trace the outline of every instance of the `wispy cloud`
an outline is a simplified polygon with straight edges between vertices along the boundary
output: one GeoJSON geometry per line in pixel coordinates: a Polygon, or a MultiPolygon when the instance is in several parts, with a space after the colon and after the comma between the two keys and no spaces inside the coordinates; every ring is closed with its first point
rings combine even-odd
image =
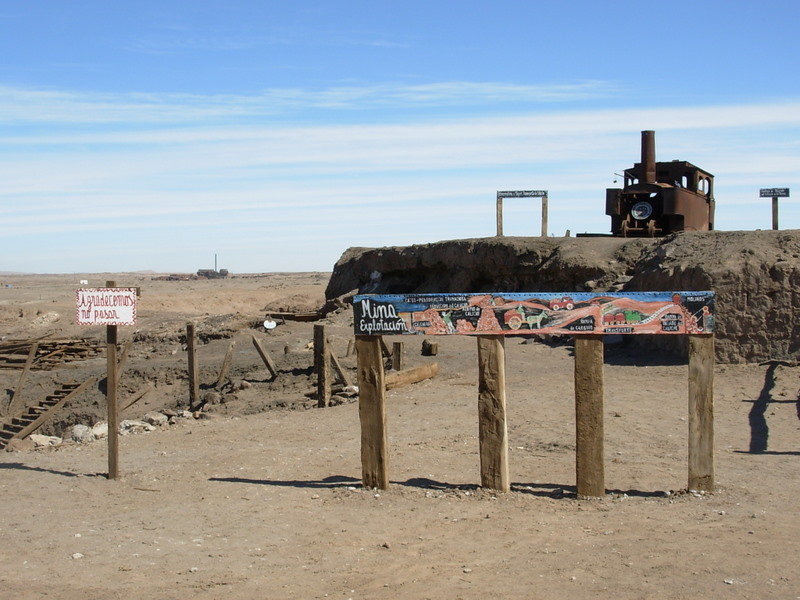
{"type": "Polygon", "coordinates": [[[98,124],[121,123],[194,123],[206,121],[295,113],[311,109],[364,110],[393,107],[405,109],[431,107],[497,105],[527,103],[550,103],[580,100],[612,94],[615,87],[610,82],[588,81],[579,83],[531,86],[488,82],[483,83],[451,82],[411,85],[384,84],[359,86],[354,85],[317,89],[282,88],[269,89],[257,95],[130,94],[90,93],[0,87],[0,123],[89,123],[98,124]]]}
{"type": "MultiPolygon", "coordinates": [[[[562,108],[508,116],[434,118],[426,114],[400,122],[300,125],[254,118],[243,123],[231,122],[227,115],[251,112],[256,99],[149,96],[146,101],[170,106],[162,121],[144,120],[142,104],[120,102],[119,97],[43,93],[40,100],[52,103],[53,127],[7,127],[0,139],[0,219],[6,228],[0,247],[26,248],[37,243],[82,245],[82,233],[95,240],[113,237],[145,261],[128,267],[100,264],[112,256],[100,253],[92,270],[147,268],[177,269],[189,259],[178,251],[168,254],[173,263],[157,266],[151,261],[165,260],[163,248],[195,248],[210,241],[239,260],[238,270],[262,270],[248,254],[259,245],[285,259],[284,269],[328,269],[348,245],[387,245],[494,234],[493,195],[497,189],[548,188],[552,231],[605,231],[608,225],[603,210],[604,188],[612,185],[613,173],[639,160],[639,129],[656,129],[658,160],[684,159],[717,175],[718,225],[723,228],[753,228],[762,216],[753,200],[758,186],[800,186],[800,101],[720,106],[594,110],[562,108]],[[210,112],[185,120],[185,113],[216,104],[220,117],[210,112]],[[100,129],[89,118],[92,110],[112,120],[100,129]],[[288,257],[281,245],[294,236],[302,241],[288,257]],[[87,113],[85,122],[69,116],[76,102],[87,113]],[[146,237],[147,248],[135,242],[146,237]]],[[[373,92],[379,97],[425,94],[451,99],[470,87],[441,84],[421,91],[408,87],[373,92]]],[[[532,234],[534,214],[518,219],[520,232],[532,234]]],[[[27,92],[10,93],[0,103],[15,101],[20,112],[27,92]]],[[[502,87],[482,88],[484,94],[499,93],[502,87]]],[[[515,221],[505,227],[513,235],[515,221]]]]}

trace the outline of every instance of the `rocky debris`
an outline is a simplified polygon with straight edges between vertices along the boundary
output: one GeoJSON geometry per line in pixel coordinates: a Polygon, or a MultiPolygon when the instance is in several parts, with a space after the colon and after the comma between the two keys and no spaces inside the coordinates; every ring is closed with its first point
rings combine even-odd
{"type": "Polygon", "coordinates": [[[63,442],[62,438],[55,436],[50,436],[38,434],[31,434],[29,437],[35,448],[47,447],[59,445],[63,442]]]}
{"type": "MultiPolygon", "coordinates": [[[[537,238],[501,237],[445,241],[431,244],[373,249],[351,248],[345,252],[335,266],[326,291],[326,298],[336,298],[355,289],[372,293],[418,293],[610,291],[674,291],[711,290],[716,292],[716,352],[718,361],[732,363],[777,360],[798,361],[800,353],[800,230],[771,231],[686,232],[661,238],[621,238],[609,237],[537,238]],[[374,271],[382,274],[378,280],[373,275],[374,271]]],[[[684,355],[686,344],[683,336],[659,336],[658,345],[684,355]]]]}
{"type": "MultiPolygon", "coordinates": [[[[104,420],[91,427],[84,424],[77,424],[68,428],[64,438],[37,434],[32,434],[23,440],[17,439],[10,440],[5,449],[9,452],[18,451],[26,451],[41,448],[57,446],[67,442],[71,443],[86,444],[108,437],[108,424],[104,420]]],[[[151,411],[145,414],[142,420],[124,420],[120,422],[119,431],[121,435],[127,435],[148,432],[161,428],[176,424],[179,418],[188,418],[193,417],[193,413],[186,411],[176,411],[168,409],[162,412],[151,411]]]]}

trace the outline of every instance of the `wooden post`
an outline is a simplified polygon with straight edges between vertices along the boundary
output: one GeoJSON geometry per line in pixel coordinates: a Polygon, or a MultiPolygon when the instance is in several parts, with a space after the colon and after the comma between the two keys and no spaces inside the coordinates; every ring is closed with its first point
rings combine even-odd
{"type": "Polygon", "coordinates": [[[779,230],[778,221],[778,197],[772,197],[772,230],[779,230]]]}
{"type": "Polygon", "coordinates": [[[548,233],[548,198],[545,194],[542,198],[542,216],[541,233],[541,237],[547,237],[548,233]]]}
{"type": "Polygon", "coordinates": [[[12,394],[8,406],[7,413],[11,418],[15,417],[19,409],[21,391],[27,378],[28,374],[35,359],[39,346],[39,342],[33,342],[30,349],[24,366],[16,387],[12,390],[12,394]]]}
{"type": "Polygon", "coordinates": [[[394,342],[392,349],[392,369],[396,371],[402,370],[403,366],[403,354],[404,346],[403,342],[394,342]]]}
{"type": "MultiPolygon", "coordinates": [[[[116,325],[107,325],[107,365],[106,392],[108,419],[108,479],[117,479],[119,475],[119,409],[117,400],[118,382],[117,339],[118,330],[116,325]]],[[[111,288],[116,287],[115,281],[106,281],[106,287],[111,288]]]]}
{"type": "Polygon", "coordinates": [[[689,490],[713,491],[715,486],[714,459],[713,394],[713,384],[715,359],[713,335],[689,335],[689,401],[688,486],[689,490]]]}
{"type": "Polygon", "coordinates": [[[499,237],[503,236],[503,199],[498,194],[496,206],[497,232],[497,236],[499,237]]]}
{"type": "Polygon", "coordinates": [[[272,360],[268,352],[263,348],[258,340],[255,335],[252,335],[252,341],[254,346],[265,365],[270,372],[273,379],[277,378],[279,373],[275,364],[272,360]]]}
{"type": "Polygon", "coordinates": [[[314,327],[314,359],[315,369],[317,376],[317,389],[318,407],[323,408],[329,406],[331,394],[331,386],[327,342],[324,325],[316,324],[314,327]]]}
{"type": "Polygon", "coordinates": [[[510,490],[508,467],[508,449],[506,411],[505,366],[504,336],[477,336],[479,377],[478,411],[479,415],[479,438],[482,487],[506,492],[510,490]]]}
{"type": "Polygon", "coordinates": [[[384,377],[380,336],[356,336],[355,341],[358,365],[357,371],[359,391],[359,413],[361,428],[361,456],[363,485],[368,488],[387,489],[389,484],[388,469],[388,439],[387,432],[384,377]]]}
{"type": "Polygon", "coordinates": [[[189,380],[189,410],[194,410],[199,404],[200,399],[199,388],[199,377],[198,360],[196,346],[197,341],[195,327],[194,323],[189,322],[186,327],[187,333],[188,374],[189,380]]]}
{"type": "Polygon", "coordinates": [[[216,383],[215,388],[219,389],[223,383],[227,376],[229,372],[232,360],[234,349],[236,342],[235,340],[231,340],[224,358],[222,366],[216,383]]]}
{"type": "Polygon", "coordinates": [[[348,342],[347,351],[346,349],[345,357],[350,357],[354,350],[354,341],[355,340],[352,339],[348,340],[348,342]]]}
{"type": "Polygon", "coordinates": [[[602,497],[605,493],[604,475],[603,420],[603,343],[601,335],[583,335],[574,337],[575,346],[574,371],[576,423],[576,476],[578,497],[602,497]]]}

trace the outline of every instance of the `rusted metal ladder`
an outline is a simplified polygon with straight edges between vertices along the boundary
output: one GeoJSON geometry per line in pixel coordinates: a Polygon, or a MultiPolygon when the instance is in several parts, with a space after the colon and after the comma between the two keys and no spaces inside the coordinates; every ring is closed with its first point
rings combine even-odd
{"type": "Polygon", "coordinates": [[[96,378],[92,377],[81,383],[65,383],[53,393],[49,395],[37,405],[29,407],[27,411],[5,423],[0,431],[0,449],[4,449],[11,439],[23,439],[41,427],[48,418],[65,405],[68,400],[80,393],[95,382],[96,378]]]}

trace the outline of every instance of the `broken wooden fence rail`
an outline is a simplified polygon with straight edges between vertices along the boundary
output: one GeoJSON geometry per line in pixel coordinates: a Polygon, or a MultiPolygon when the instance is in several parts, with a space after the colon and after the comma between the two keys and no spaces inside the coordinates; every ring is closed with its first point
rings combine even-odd
{"type": "Polygon", "coordinates": [[[354,325],[358,357],[359,413],[361,421],[362,478],[365,486],[383,488],[388,485],[388,437],[386,431],[385,393],[390,376],[384,376],[382,359],[388,352],[382,335],[475,335],[478,341],[479,371],[478,393],[481,485],[506,492],[511,487],[508,479],[505,374],[505,353],[502,335],[564,334],[575,336],[576,486],[579,497],[595,497],[605,495],[603,436],[603,336],[645,334],[689,336],[689,435],[688,488],[712,492],[714,488],[714,461],[713,450],[714,292],[705,291],[671,292],[419,294],[395,295],[361,295],[354,297],[354,325]]]}

